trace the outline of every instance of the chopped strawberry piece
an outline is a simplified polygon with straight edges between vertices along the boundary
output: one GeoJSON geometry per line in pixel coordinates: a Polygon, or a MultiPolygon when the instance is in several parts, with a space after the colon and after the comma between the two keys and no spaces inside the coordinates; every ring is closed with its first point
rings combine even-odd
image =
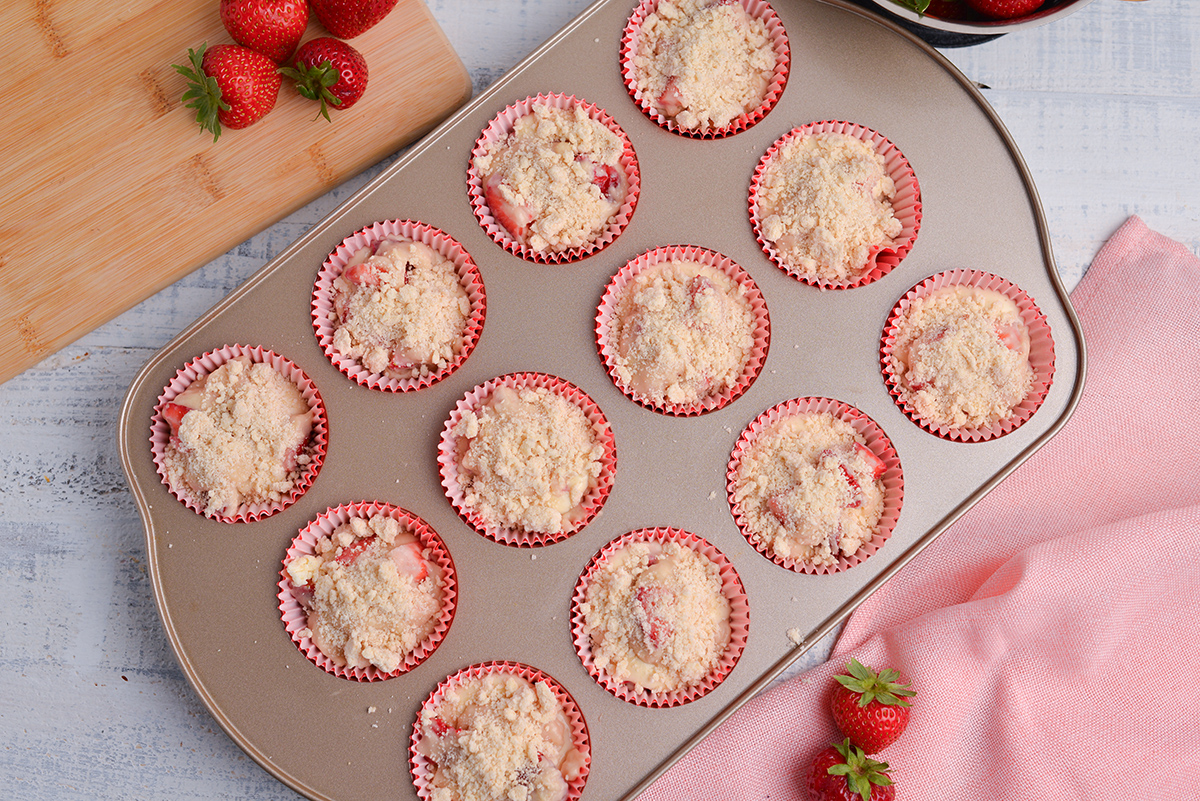
{"type": "Polygon", "coordinates": [[[183,417],[191,410],[187,407],[172,402],[167,404],[163,407],[162,414],[170,427],[172,437],[178,437],[179,430],[183,417]]]}
{"type": "Polygon", "coordinates": [[[827,542],[831,555],[837,556],[840,544],[841,524],[840,522],[829,532],[827,542]]]}
{"type": "Polygon", "coordinates": [[[598,187],[603,195],[610,200],[615,200],[614,190],[620,186],[620,172],[616,167],[609,165],[593,165],[593,181],[598,187]]]}
{"type": "Polygon", "coordinates": [[[698,297],[713,290],[714,286],[711,281],[706,276],[700,275],[696,275],[689,281],[688,288],[689,302],[694,309],[697,305],[698,297]]]}
{"type": "Polygon", "coordinates": [[[1018,324],[996,325],[996,333],[1002,343],[1009,349],[1015,352],[1021,352],[1023,348],[1022,337],[1022,329],[1018,324]]]}
{"type": "Polygon", "coordinates": [[[379,263],[368,260],[360,263],[351,265],[345,269],[342,275],[350,282],[360,286],[376,287],[380,285],[381,280],[380,273],[385,270],[379,263]]]}
{"type": "Polygon", "coordinates": [[[879,479],[886,470],[886,464],[870,449],[860,443],[855,442],[854,446],[857,452],[863,456],[871,467],[871,475],[873,479],[879,479]]]}
{"type": "Polygon", "coordinates": [[[427,563],[423,555],[421,545],[415,541],[394,547],[390,553],[391,560],[395,563],[400,574],[412,577],[416,581],[422,581],[428,574],[427,563]]]}
{"type": "Polygon", "coordinates": [[[656,100],[655,104],[664,117],[674,117],[682,111],[685,105],[682,95],[678,87],[675,76],[670,76],[667,81],[663,91],[656,100]]]}
{"type": "Polygon", "coordinates": [[[299,605],[306,609],[311,608],[314,595],[314,589],[311,584],[307,583],[299,586],[292,584],[291,591],[292,596],[299,605]]]}
{"type": "Polygon", "coordinates": [[[430,725],[434,735],[439,738],[445,737],[448,733],[460,731],[456,728],[451,726],[441,717],[434,717],[430,725]]]}
{"type": "Polygon", "coordinates": [[[359,539],[349,545],[341,547],[334,561],[347,566],[352,565],[361,554],[365,551],[374,543],[376,538],[370,537],[359,539]]]}
{"type": "Polygon", "coordinates": [[[790,517],[782,496],[786,493],[781,492],[770,496],[768,499],[768,507],[771,513],[778,521],[782,525],[786,527],[790,525],[790,517]]]}
{"type": "Polygon", "coordinates": [[[304,442],[291,449],[283,454],[282,461],[284,469],[290,472],[294,471],[299,465],[300,461],[299,457],[304,447],[304,442]]]}
{"type": "Polygon", "coordinates": [[[505,198],[499,190],[504,178],[497,173],[488,178],[485,188],[485,200],[495,220],[513,236],[518,239],[524,238],[533,219],[533,214],[528,208],[514,204],[505,198]]]}
{"type": "Polygon", "coordinates": [[[652,650],[659,650],[673,634],[673,627],[658,613],[658,607],[664,600],[665,591],[661,587],[644,586],[638,588],[635,592],[635,602],[640,606],[644,613],[646,622],[643,632],[646,641],[652,650]]]}
{"type": "Polygon", "coordinates": [[[857,479],[844,463],[837,466],[843,477],[850,487],[851,500],[845,504],[846,508],[859,508],[862,504],[862,498],[861,485],[857,479]]]}

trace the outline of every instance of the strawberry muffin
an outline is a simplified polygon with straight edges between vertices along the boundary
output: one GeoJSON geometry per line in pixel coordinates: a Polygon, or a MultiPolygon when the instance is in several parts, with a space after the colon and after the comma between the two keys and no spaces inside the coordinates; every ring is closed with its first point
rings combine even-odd
{"type": "Polygon", "coordinates": [[[556,541],[578,530],[597,511],[611,481],[611,471],[605,469],[615,461],[606,422],[583,393],[565,382],[541,381],[541,376],[526,374],[502,379],[480,388],[452,416],[442,437],[442,473],[453,503],[470,522],[490,537],[521,543],[556,541]],[[594,421],[583,404],[593,411],[594,421]]]}
{"type": "Polygon", "coordinates": [[[751,304],[749,279],[742,283],[714,266],[683,258],[667,260],[640,268],[618,291],[610,313],[604,344],[615,380],[632,395],[658,407],[694,407],[720,394],[728,394],[743,377],[755,347],[756,317],[751,304]]]}
{"type": "Polygon", "coordinates": [[[394,234],[356,252],[332,283],[332,347],[342,355],[358,360],[369,372],[402,379],[423,377],[443,370],[460,357],[464,346],[464,332],[472,307],[466,288],[462,284],[456,264],[427,245],[394,234]]]}
{"type": "Polygon", "coordinates": [[[429,801],[494,801],[504,799],[527,801],[564,801],[587,774],[588,757],[585,745],[578,744],[565,706],[549,683],[511,669],[474,675],[447,684],[439,697],[437,692],[422,709],[414,731],[414,765],[422,757],[428,777],[418,775],[418,788],[429,801]]]}
{"type": "Polygon", "coordinates": [[[219,367],[199,377],[161,407],[161,414],[171,429],[159,466],[169,486],[180,497],[193,499],[205,515],[230,517],[246,505],[283,503],[293,491],[313,457],[309,447],[316,413],[298,386],[269,363],[254,360],[244,352],[223,362],[219,367]]]}
{"type": "Polygon", "coordinates": [[[884,462],[866,443],[865,438],[848,422],[826,411],[787,414],[765,425],[745,447],[731,477],[731,498],[744,533],[753,544],[776,558],[818,566],[831,564],[853,555],[876,535],[885,509],[884,462]]]}
{"type": "Polygon", "coordinates": [[[385,674],[397,671],[407,656],[432,635],[443,608],[445,584],[442,570],[415,534],[405,529],[395,517],[378,511],[368,517],[353,516],[327,534],[317,536],[311,553],[299,554],[284,564],[292,595],[307,614],[306,625],[294,636],[311,638],[313,645],[337,666],[353,671],[372,667],[385,674]]]}
{"type": "Polygon", "coordinates": [[[718,566],[700,552],[671,540],[632,542],[608,554],[588,580],[585,598],[580,608],[596,668],[620,682],[628,682],[638,691],[673,692],[695,685],[714,671],[730,641],[730,602],[723,593],[718,566]]]}
{"type": "Polygon", "coordinates": [[[748,13],[742,3],[719,0],[660,0],[643,19],[633,38],[635,49],[629,56],[633,87],[649,106],[648,110],[688,132],[703,133],[725,129],[734,121],[763,106],[776,71],[777,55],[766,21],[748,13]]]}
{"type": "Polygon", "coordinates": [[[499,135],[485,134],[474,152],[472,168],[483,205],[490,215],[517,247],[538,254],[552,254],[594,247],[616,221],[632,191],[624,159],[629,148],[627,141],[605,122],[593,116],[594,107],[561,97],[537,99],[512,122],[511,129],[499,135]]]}
{"type": "Polygon", "coordinates": [[[913,408],[918,416],[933,424],[953,429],[977,429],[991,426],[1011,416],[1030,393],[1036,376],[1030,361],[1030,332],[1014,299],[993,289],[968,285],[946,285],[913,299],[904,313],[893,322],[894,337],[888,358],[899,399],[913,408]]]}
{"type": "Polygon", "coordinates": [[[820,131],[783,137],[761,164],[752,201],[759,235],[783,269],[812,284],[851,285],[871,268],[873,254],[894,244],[904,228],[892,209],[897,187],[876,147],[858,137],[833,131],[820,131]]]}

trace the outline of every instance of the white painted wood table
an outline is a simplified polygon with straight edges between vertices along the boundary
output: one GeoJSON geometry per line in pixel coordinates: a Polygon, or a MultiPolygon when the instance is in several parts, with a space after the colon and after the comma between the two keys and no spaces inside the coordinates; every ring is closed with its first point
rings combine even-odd
{"type": "MultiPolygon", "coordinates": [[[[382,168],[382,164],[360,175],[0,387],[0,743],[0,797],[19,799],[294,799],[298,796],[251,761],[218,727],[182,676],[162,630],[147,573],[143,530],[117,455],[116,419],[125,391],[142,364],[165,343],[315,224],[382,168]]],[[[942,51],[966,76],[988,87],[983,92],[1014,138],[1038,186],[1060,272],[1068,288],[1076,284],[1101,245],[1130,214],[1138,214],[1153,228],[1200,252],[1200,4],[1193,0],[1097,0],[1067,19],[971,47],[942,51]]],[[[477,92],[492,82],[586,7],[590,0],[429,0],[430,6],[471,72],[477,92]]],[[[830,642],[808,653],[800,668],[826,657],[830,642]]],[[[7,269],[37,269],[33,261],[7,269]]]]}

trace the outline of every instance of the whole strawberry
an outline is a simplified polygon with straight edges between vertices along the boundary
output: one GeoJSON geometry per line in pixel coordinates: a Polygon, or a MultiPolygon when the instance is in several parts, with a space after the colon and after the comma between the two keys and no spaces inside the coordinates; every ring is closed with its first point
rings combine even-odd
{"type": "Polygon", "coordinates": [[[399,0],[310,0],[311,9],[323,26],[335,36],[344,39],[349,39],[360,35],[381,21],[394,7],[399,0]]]}
{"type": "Polygon", "coordinates": [[[225,28],[237,43],[261,53],[277,64],[285,62],[295,51],[307,27],[309,12],[306,0],[220,0],[220,15],[225,28]]]}
{"type": "Polygon", "coordinates": [[[308,0],[221,0],[221,21],[235,42],[263,54],[277,65],[292,58],[308,24],[308,0]]]}
{"type": "Polygon", "coordinates": [[[868,754],[876,753],[894,742],[901,735],[908,723],[910,712],[910,705],[906,698],[916,696],[907,683],[902,683],[896,670],[886,669],[878,673],[853,659],[847,666],[850,675],[840,675],[835,677],[839,684],[834,691],[831,703],[833,717],[839,729],[851,742],[868,754]]]}
{"type": "Polygon", "coordinates": [[[847,739],[841,743],[832,745],[820,752],[814,759],[807,778],[807,788],[812,801],[892,801],[895,797],[895,787],[890,776],[888,763],[871,759],[847,739]]]}
{"type": "Polygon", "coordinates": [[[196,110],[196,119],[202,129],[213,133],[214,142],[219,138],[222,126],[234,129],[244,128],[258,121],[274,107],[282,81],[275,64],[262,54],[240,45],[216,45],[209,49],[205,43],[196,51],[188,50],[190,66],[173,65],[176,70],[188,80],[188,87],[182,98],[186,106],[196,110]]]}
{"type": "Polygon", "coordinates": [[[328,108],[344,110],[354,105],[363,95],[368,83],[368,71],[366,61],[358,51],[346,42],[330,37],[319,37],[304,44],[295,55],[292,67],[281,68],[280,73],[296,82],[297,91],[305,97],[320,102],[320,114],[329,120],[328,108]]]}
{"type": "Polygon", "coordinates": [[[983,16],[993,19],[1011,19],[1027,15],[1038,9],[1044,4],[1045,0],[965,0],[969,6],[983,16]]]}

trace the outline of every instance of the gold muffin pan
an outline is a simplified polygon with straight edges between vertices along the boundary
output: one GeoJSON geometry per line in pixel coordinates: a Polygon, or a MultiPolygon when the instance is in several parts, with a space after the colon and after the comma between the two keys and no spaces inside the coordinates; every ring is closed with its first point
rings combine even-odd
{"type": "Polygon", "coordinates": [[[840,0],[778,0],[773,4],[791,41],[791,72],[779,103],[761,122],[735,135],[707,141],[665,131],[640,110],[625,87],[617,58],[632,0],[601,0],[421,142],[152,357],[132,383],[121,413],[118,445],[145,528],[149,569],[165,632],[190,683],[227,734],[269,773],[310,799],[416,798],[407,756],[419,705],[444,678],[477,662],[516,661],[553,675],[578,703],[591,737],[591,768],[582,798],[630,798],[826,633],[1063,425],[1078,400],[1085,368],[1082,335],[1056,271],[1035,187],[1014,144],[980,94],[937,51],[892,25],[840,0]],[[296,533],[328,508],[361,501],[395,504],[424,519],[443,539],[458,572],[458,610],[441,646],[411,672],[363,684],[331,675],[308,661],[285,630],[276,596],[281,562],[296,533]],[[692,703],[651,709],[616,698],[590,677],[574,647],[570,615],[573,589],[589,562],[606,543],[633,530],[661,526],[687,530],[717,547],[737,570],[749,599],[749,635],[739,662],[721,684],[692,703]],[[149,439],[155,401],[182,364],[232,342],[265,347],[297,363],[319,388],[328,413],[328,448],[323,468],[310,489],[289,508],[257,522],[230,524],[204,518],[177,501],[155,473],[149,439]],[[903,468],[904,501],[895,530],[880,550],[850,569],[823,576],[790,571],[762,556],[738,531],[727,500],[724,475],[741,431],[763,411],[789,399],[808,396],[838,399],[868,415],[890,438],[903,468]],[[482,537],[457,515],[442,487],[437,460],[440,432],[458,401],[480,383],[522,370],[555,375],[583,389],[602,408],[616,438],[617,468],[611,493],[598,517],[568,539],[538,548],[515,548],[482,537]],[[891,308],[912,286],[936,272],[957,268],[985,270],[1005,277],[1029,293],[1047,317],[1056,347],[1056,378],[1041,408],[1016,431],[985,443],[958,443],[932,435],[909,420],[890,397],[880,370],[880,336],[891,308]],[[430,387],[395,394],[360,386],[331,363],[320,347],[310,315],[314,283],[326,257],[352,232],[392,218],[420,221],[457,239],[478,265],[487,292],[486,320],[476,348],[460,369],[430,387]],[[597,351],[594,322],[606,285],[625,262],[665,244],[704,247],[731,258],[752,276],[769,308],[772,338],[762,371],[746,392],[719,410],[688,418],[660,414],[629,399],[613,384],[597,351]],[[887,276],[852,290],[821,290],[790,277],[772,263],[755,239],[747,207],[754,167],[773,142],[794,127],[819,120],[848,120],[882,133],[904,153],[921,183],[924,222],[911,252],[887,276]],[[498,111],[531,95],[564,92],[600,106],[622,126],[637,153],[642,182],[638,207],[621,235],[597,254],[562,265],[522,260],[494,243],[473,214],[466,179],[472,146],[498,111]]]}

